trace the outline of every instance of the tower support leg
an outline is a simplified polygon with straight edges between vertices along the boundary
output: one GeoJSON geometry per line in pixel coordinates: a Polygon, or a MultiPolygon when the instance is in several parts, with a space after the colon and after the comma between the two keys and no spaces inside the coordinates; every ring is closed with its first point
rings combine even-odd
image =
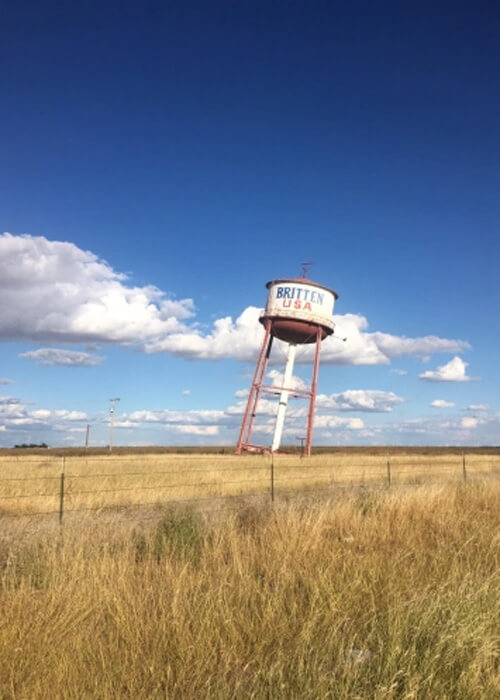
{"type": "Polygon", "coordinates": [[[265,333],[255,371],[247,402],[245,411],[235,452],[239,455],[250,440],[259,399],[271,350],[273,338],[271,334],[271,322],[266,320],[265,327],[265,333]]]}
{"type": "Polygon", "coordinates": [[[319,367],[321,343],[322,338],[320,329],[318,328],[316,340],[315,354],[311,387],[309,410],[305,449],[305,455],[310,457],[311,451],[313,430],[317,389],[317,383],[319,367]]]}
{"type": "Polygon", "coordinates": [[[289,394],[289,389],[291,384],[296,353],[296,344],[290,343],[288,347],[288,353],[283,382],[283,387],[286,387],[281,391],[276,418],[275,430],[271,450],[273,452],[278,450],[281,442],[289,394]]]}

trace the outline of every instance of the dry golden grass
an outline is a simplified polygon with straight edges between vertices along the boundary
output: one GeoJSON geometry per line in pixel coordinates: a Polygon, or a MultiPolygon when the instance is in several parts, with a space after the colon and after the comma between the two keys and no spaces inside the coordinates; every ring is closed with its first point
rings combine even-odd
{"type": "MultiPolygon", "coordinates": [[[[216,497],[269,493],[271,457],[200,454],[133,454],[54,457],[48,453],[44,455],[7,455],[0,457],[0,513],[11,514],[54,512],[59,508],[60,473],[64,469],[66,474],[64,503],[65,511],[160,503],[170,500],[196,499],[209,501],[216,497]]],[[[387,455],[350,452],[318,455],[305,459],[292,455],[277,456],[274,460],[275,488],[277,495],[290,491],[309,489],[332,490],[338,485],[382,483],[388,480],[387,455]]],[[[397,484],[463,479],[462,454],[413,453],[390,455],[391,483],[397,484]]],[[[469,478],[480,475],[500,475],[500,456],[493,454],[468,454],[465,459],[469,478]]]]}
{"type": "Polygon", "coordinates": [[[139,525],[117,514],[113,520],[87,514],[67,523],[62,536],[57,528],[29,529],[25,519],[4,518],[0,540],[0,698],[292,698],[419,698],[499,698],[500,690],[500,482],[490,481],[392,488],[356,488],[339,490],[335,501],[292,500],[259,507],[240,501],[224,513],[208,516],[190,509],[157,509],[152,520],[139,525]]]}

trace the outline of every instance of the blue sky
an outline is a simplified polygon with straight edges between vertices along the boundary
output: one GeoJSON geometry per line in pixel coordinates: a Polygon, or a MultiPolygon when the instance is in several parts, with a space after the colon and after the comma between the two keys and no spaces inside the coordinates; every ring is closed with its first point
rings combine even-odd
{"type": "MultiPolygon", "coordinates": [[[[316,443],[347,444],[499,444],[499,370],[495,350],[500,339],[498,313],[500,106],[498,79],[500,14],[491,4],[367,3],[278,3],[104,4],[15,4],[4,9],[0,31],[1,72],[0,79],[0,229],[11,234],[0,239],[0,283],[3,300],[0,315],[0,445],[44,440],[52,444],[82,444],[87,421],[95,444],[106,444],[109,397],[120,396],[115,442],[126,444],[232,444],[236,441],[244,390],[248,388],[260,332],[255,308],[265,305],[265,281],[299,273],[303,259],[315,261],[310,277],[339,291],[335,320],[349,341],[326,345],[320,375],[316,443]]],[[[301,412],[292,405],[287,441],[301,433],[301,412]]],[[[267,441],[273,408],[265,406],[261,440],[267,441]]],[[[297,372],[307,379],[309,366],[302,364],[297,372]]],[[[278,349],[273,369],[281,369],[278,349]]]]}

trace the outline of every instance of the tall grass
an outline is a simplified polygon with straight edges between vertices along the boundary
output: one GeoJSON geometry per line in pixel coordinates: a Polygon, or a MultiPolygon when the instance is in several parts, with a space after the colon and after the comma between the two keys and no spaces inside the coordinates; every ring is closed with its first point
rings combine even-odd
{"type": "Polygon", "coordinates": [[[299,501],[257,507],[242,501],[230,511],[209,517],[191,509],[160,509],[147,527],[121,519],[104,525],[87,516],[65,528],[64,533],[21,530],[21,521],[10,520],[0,536],[0,698],[499,698],[500,690],[500,483],[493,481],[486,484],[438,485],[401,489],[360,489],[345,493],[336,501],[299,501]]]}
{"type": "MultiPolygon", "coordinates": [[[[33,455],[0,457],[0,512],[15,514],[57,511],[59,504],[60,472],[65,469],[65,510],[98,509],[117,506],[162,503],[168,500],[206,499],[247,494],[268,494],[270,483],[270,457],[265,456],[162,454],[128,455],[60,457],[33,455]]],[[[275,490],[278,494],[308,488],[329,489],[341,484],[368,484],[387,481],[388,458],[383,454],[357,454],[352,452],[312,456],[304,459],[291,455],[282,455],[274,459],[275,490]]],[[[391,479],[394,484],[450,480],[456,481],[463,478],[461,454],[412,454],[390,456],[391,479]]],[[[500,475],[500,456],[488,454],[471,454],[466,457],[468,474],[471,478],[477,475],[500,475]]]]}

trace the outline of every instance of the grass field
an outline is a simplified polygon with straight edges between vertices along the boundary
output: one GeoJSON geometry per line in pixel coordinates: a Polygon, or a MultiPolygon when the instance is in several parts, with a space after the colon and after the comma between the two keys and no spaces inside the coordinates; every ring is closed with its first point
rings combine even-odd
{"type": "MultiPolygon", "coordinates": [[[[109,454],[79,454],[67,449],[55,455],[49,451],[32,454],[7,452],[0,455],[0,515],[15,515],[58,511],[60,503],[61,471],[65,472],[64,497],[65,512],[116,507],[160,504],[167,501],[192,499],[200,503],[231,496],[258,494],[268,497],[271,486],[271,460],[269,456],[252,456],[238,457],[233,454],[171,453],[138,453],[133,451],[109,454]]],[[[275,497],[307,489],[329,492],[341,485],[387,483],[395,484],[456,481],[464,478],[463,454],[453,450],[430,451],[359,451],[345,450],[301,459],[296,455],[285,455],[274,457],[273,476],[275,497]]],[[[466,477],[500,476],[500,454],[473,452],[465,455],[466,477]]]]}
{"type": "Polygon", "coordinates": [[[314,698],[373,699],[500,698],[500,482],[494,479],[470,481],[397,487],[347,488],[320,500],[295,498],[257,506],[241,498],[221,516],[180,507],[157,507],[154,520],[138,523],[117,513],[105,520],[90,512],[67,522],[62,533],[54,520],[35,530],[24,518],[3,518],[0,543],[0,698],[55,698],[314,698]]]}

